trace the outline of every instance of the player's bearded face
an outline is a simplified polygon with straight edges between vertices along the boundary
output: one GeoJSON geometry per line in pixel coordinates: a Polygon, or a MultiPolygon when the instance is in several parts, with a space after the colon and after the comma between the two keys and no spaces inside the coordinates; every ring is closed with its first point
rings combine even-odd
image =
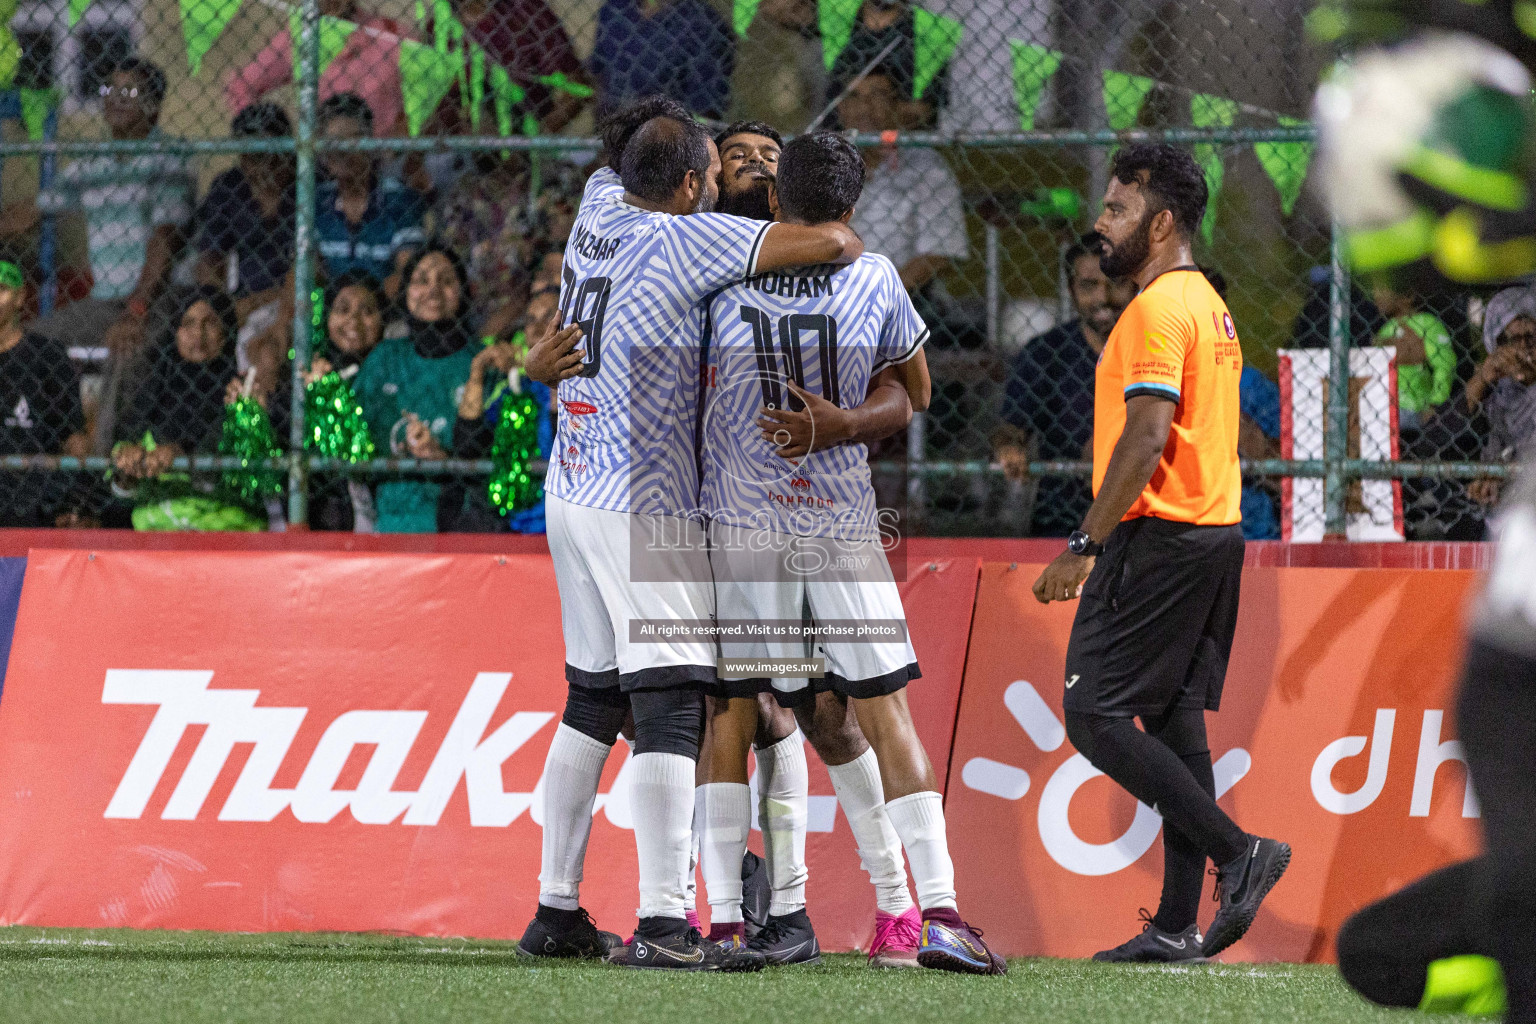
{"type": "Polygon", "coordinates": [[[1125,231],[1121,237],[1114,237],[1100,226],[1104,239],[1101,246],[1100,269],[1109,278],[1129,277],[1145,264],[1150,255],[1150,237],[1152,222],[1159,211],[1144,211],[1138,222],[1125,231]]]}
{"type": "Polygon", "coordinates": [[[717,211],[762,221],[769,221],[773,219],[769,200],[772,176],[752,176],[737,179],[735,183],[725,182],[721,188],[717,211]]]}

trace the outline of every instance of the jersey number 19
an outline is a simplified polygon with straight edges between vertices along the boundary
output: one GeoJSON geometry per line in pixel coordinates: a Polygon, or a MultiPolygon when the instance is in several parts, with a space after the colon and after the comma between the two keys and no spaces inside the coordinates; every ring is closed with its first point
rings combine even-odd
{"type": "Polygon", "coordinates": [[[593,378],[599,373],[601,361],[601,337],[604,317],[611,287],[611,279],[607,277],[590,277],[577,284],[574,271],[565,266],[562,270],[564,299],[560,311],[560,325],[575,323],[582,327],[585,356],[579,376],[593,378]]]}

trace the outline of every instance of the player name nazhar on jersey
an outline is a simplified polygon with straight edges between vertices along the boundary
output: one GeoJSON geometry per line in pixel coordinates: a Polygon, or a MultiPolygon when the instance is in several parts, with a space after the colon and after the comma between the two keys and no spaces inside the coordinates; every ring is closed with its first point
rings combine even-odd
{"type": "Polygon", "coordinates": [[[765,294],[782,296],[787,298],[818,297],[832,294],[833,277],[830,270],[815,272],[762,273],[742,280],[742,286],[765,294]]]}
{"type": "Polygon", "coordinates": [[[583,257],[590,260],[604,260],[611,259],[615,254],[623,239],[615,238],[600,238],[584,228],[578,229],[574,245],[578,253],[583,257]]]}

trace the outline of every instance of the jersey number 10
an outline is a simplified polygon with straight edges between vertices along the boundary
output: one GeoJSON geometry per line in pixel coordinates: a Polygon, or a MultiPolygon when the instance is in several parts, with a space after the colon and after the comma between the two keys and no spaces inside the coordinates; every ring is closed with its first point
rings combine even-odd
{"type": "Polygon", "coordinates": [[[562,271],[564,297],[560,311],[560,325],[575,323],[582,327],[585,356],[579,376],[593,378],[600,371],[601,355],[600,345],[603,323],[611,286],[611,279],[606,277],[590,277],[577,284],[574,272],[565,266],[562,271]]]}
{"type": "Polygon", "coordinates": [[[787,408],[794,412],[803,408],[803,403],[785,388],[782,382],[787,378],[802,390],[806,390],[801,340],[802,333],[814,333],[822,386],[821,395],[834,404],[840,404],[837,359],[837,326],[834,318],[824,314],[789,314],[779,317],[777,322],[778,352],[774,345],[774,322],[764,310],[744,305],[740,308],[740,319],[751,327],[764,406],[771,408],[787,408]],[[786,365],[781,369],[778,358],[781,353],[786,365]]]}

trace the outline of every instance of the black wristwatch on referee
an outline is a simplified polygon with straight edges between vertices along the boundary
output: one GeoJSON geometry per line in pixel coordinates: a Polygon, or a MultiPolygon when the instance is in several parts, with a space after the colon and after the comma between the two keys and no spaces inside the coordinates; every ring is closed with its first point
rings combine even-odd
{"type": "Polygon", "coordinates": [[[1081,530],[1077,530],[1070,534],[1067,543],[1068,550],[1077,556],[1096,557],[1104,551],[1104,545],[1093,541],[1087,532],[1081,530]]]}

